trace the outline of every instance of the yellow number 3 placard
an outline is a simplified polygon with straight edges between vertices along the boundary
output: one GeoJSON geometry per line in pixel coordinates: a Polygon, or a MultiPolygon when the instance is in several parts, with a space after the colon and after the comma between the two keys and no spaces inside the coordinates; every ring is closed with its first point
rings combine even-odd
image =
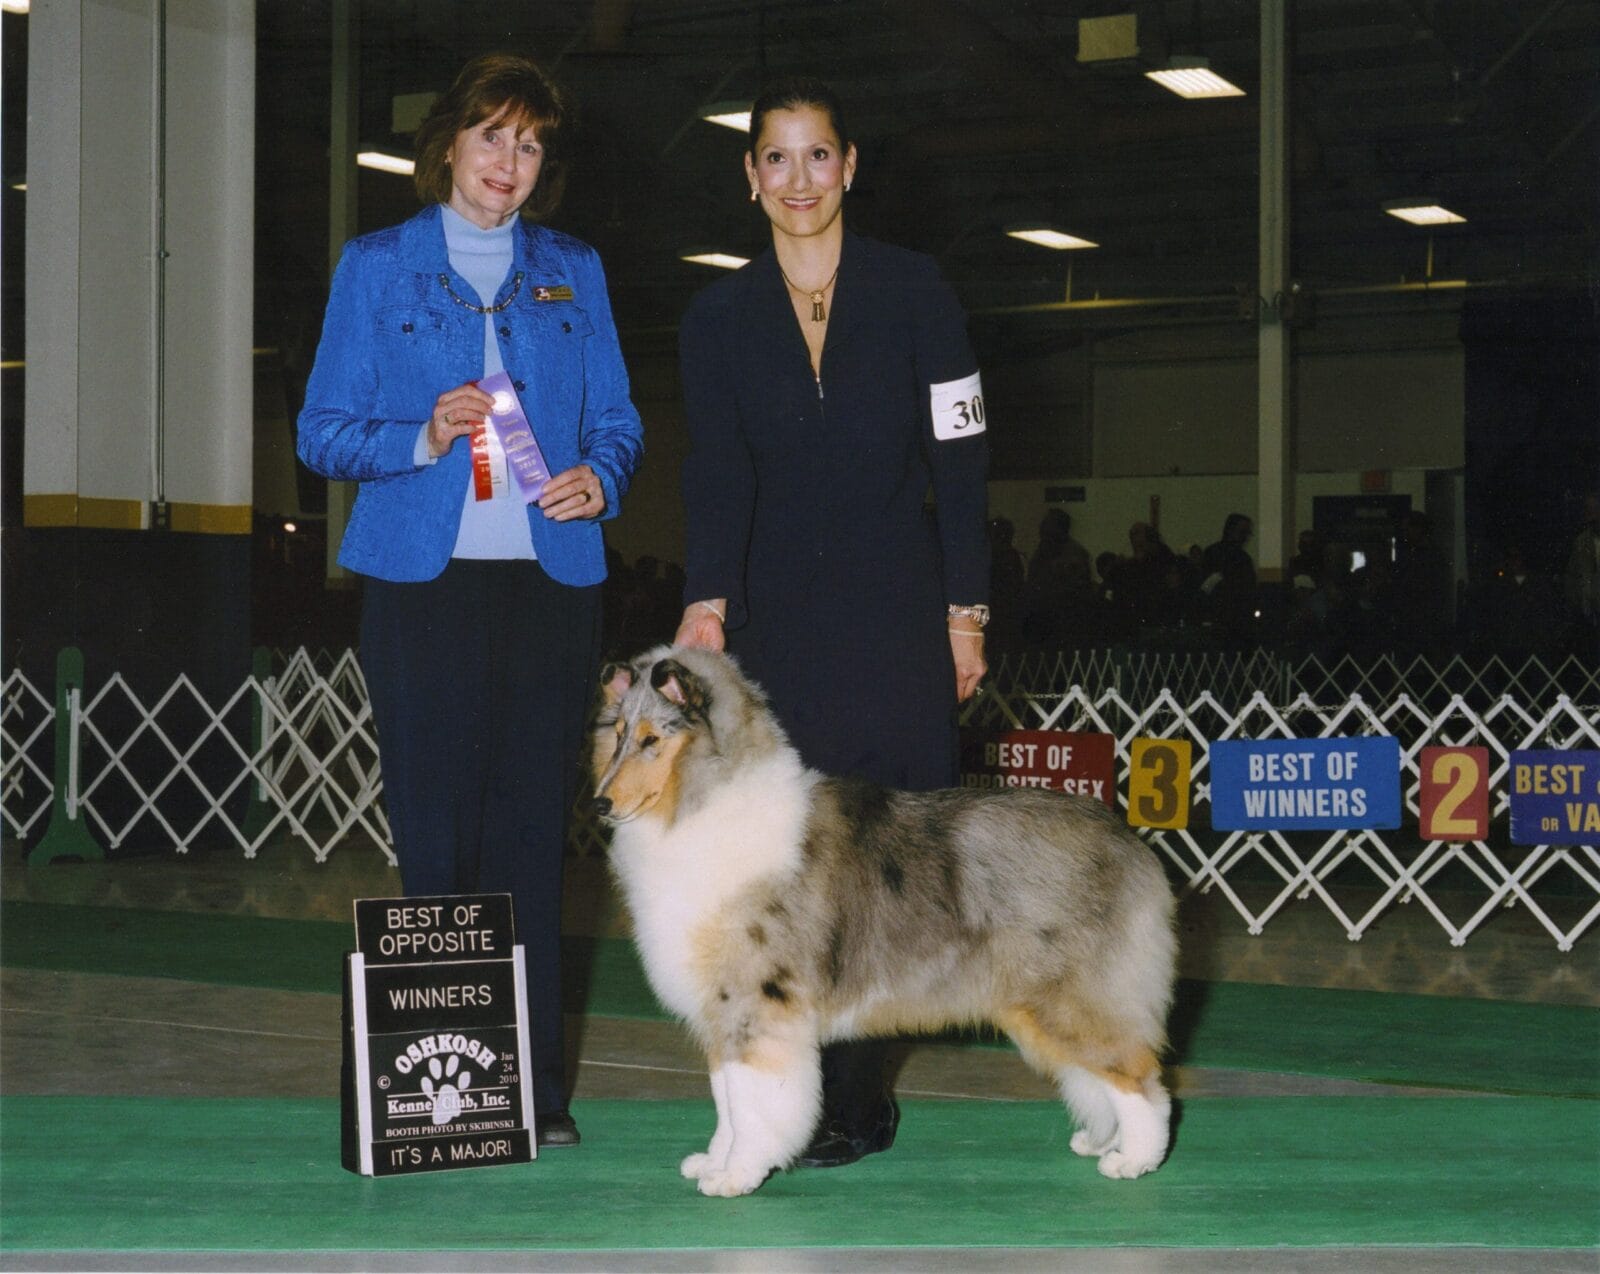
{"type": "Polygon", "coordinates": [[[1189,740],[1157,738],[1135,738],[1130,745],[1130,769],[1127,820],[1133,826],[1167,829],[1186,829],[1189,819],[1191,759],[1191,744],[1189,740]]]}

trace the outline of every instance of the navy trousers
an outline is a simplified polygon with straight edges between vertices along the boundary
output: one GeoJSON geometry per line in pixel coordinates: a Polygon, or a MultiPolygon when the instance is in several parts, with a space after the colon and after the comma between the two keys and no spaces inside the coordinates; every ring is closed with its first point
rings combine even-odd
{"type": "Polygon", "coordinates": [[[553,581],[536,562],[453,559],[439,578],[421,583],[364,582],[360,657],[376,724],[386,808],[406,896],[475,892],[511,894],[517,940],[525,947],[535,1112],[544,1115],[567,1107],[562,1016],[560,935],[564,845],[578,782],[586,715],[595,691],[599,645],[599,587],[570,587],[553,581]]]}

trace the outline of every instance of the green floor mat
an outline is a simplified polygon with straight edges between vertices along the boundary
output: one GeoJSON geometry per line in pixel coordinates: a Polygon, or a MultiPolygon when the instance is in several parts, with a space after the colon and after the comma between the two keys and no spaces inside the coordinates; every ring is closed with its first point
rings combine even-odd
{"type": "Polygon", "coordinates": [[[1295,1247],[1362,1245],[1582,1247],[1600,1240],[1600,1104],[1552,1099],[1441,1098],[1201,1099],[1183,1106],[1171,1157],[1161,1171],[1135,1182],[1109,1182],[1067,1148],[1067,1119],[1053,1103],[909,1102],[895,1149],[842,1172],[796,1171],[775,1176],[755,1195],[732,1201],[703,1199],[676,1172],[680,1155],[702,1146],[713,1118],[709,1102],[588,1102],[574,1108],[586,1138],[581,1149],[549,1152],[535,1164],[377,1180],[353,1176],[338,1167],[338,1110],[333,1100],[166,1100],[146,1098],[7,1098],[0,1105],[0,1246],[7,1250],[244,1250],[1010,1246],[1164,1246],[1295,1247]]]}
{"type": "MultiPolygon", "coordinates": [[[[1563,1096],[1600,1096],[1600,1010],[1592,1008],[1252,984],[1181,981],[1170,1028],[1177,1062],[1197,1066],[1288,1072],[1358,1080],[1433,1085],[1491,1092],[1563,1096]]],[[[352,927],[339,923],[7,901],[0,905],[0,963],[9,966],[176,978],[202,982],[336,993],[344,951],[353,943],[352,927]]],[[[566,968],[568,1003],[603,1016],[662,1017],[628,940],[568,938],[566,968]]]]}

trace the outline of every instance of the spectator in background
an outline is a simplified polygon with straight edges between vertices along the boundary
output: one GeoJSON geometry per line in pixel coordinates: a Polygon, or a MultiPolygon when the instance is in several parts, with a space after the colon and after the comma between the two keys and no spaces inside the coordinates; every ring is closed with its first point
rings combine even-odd
{"type": "Polygon", "coordinates": [[[1039,543],[1030,563],[1027,576],[1024,633],[1030,644],[1059,649],[1067,643],[1069,635],[1082,629],[1074,610],[1081,610],[1091,590],[1088,553],[1071,535],[1071,517],[1064,510],[1049,509],[1039,525],[1039,543]]]}
{"type": "Polygon", "coordinates": [[[1478,639],[1486,654],[1496,655],[1508,665],[1519,665],[1534,657],[1548,660],[1560,647],[1562,602],[1556,580],[1529,569],[1520,546],[1507,546],[1499,566],[1482,593],[1475,619],[1478,639]]]}
{"type": "Polygon", "coordinates": [[[1119,599],[1135,627],[1141,629],[1176,627],[1178,620],[1172,588],[1174,554],[1161,538],[1158,528],[1149,523],[1140,521],[1132,524],[1128,532],[1131,556],[1119,565],[1117,584],[1119,599]]]}
{"type": "Polygon", "coordinates": [[[1004,516],[995,516],[987,522],[987,531],[990,549],[990,622],[987,629],[988,643],[992,650],[1015,645],[1021,639],[1026,605],[1026,567],[1023,557],[1014,544],[1015,525],[1004,516]]]}
{"type": "Polygon", "coordinates": [[[1573,617],[1575,627],[1573,648],[1580,658],[1600,661],[1600,494],[1592,493],[1586,497],[1584,519],[1570,547],[1564,575],[1565,596],[1573,617]]]}
{"type": "Polygon", "coordinates": [[[1352,577],[1353,561],[1350,547],[1336,542],[1330,542],[1324,546],[1322,563],[1317,572],[1318,583],[1313,590],[1296,590],[1295,605],[1287,625],[1287,635],[1292,643],[1329,665],[1347,651],[1353,626],[1359,621],[1356,584],[1352,577]]]}
{"type": "Polygon", "coordinates": [[[1373,552],[1351,571],[1352,607],[1348,623],[1343,626],[1342,652],[1360,660],[1370,660],[1395,648],[1396,619],[1393,608],[1394,582],[1389,558],[1385,554],[1373,552]]]}
{"type": "Polygon", "coordinates": [[[683,568],[674,562],[663,562],[653,555],[646,554],[639,557],[629,575],[629,588],[622,602],[623,614],[619,625],[618,644],[622,657],[628,658],[653,645],[672,641],[679,622],[684,574],[683,568]]]}
{"type": "Polygon", "coordinates": [[[1300,531],[1297,540],[1297,551],[1290,560],[1288,572],[1292,591],[1310,593],[1319,586],[1324,566],[1326,543],[1321,533],[1317,530],[1308,528],[1300,531]]]}
{"type": "Polygon", "coordinates": [[[1226,517],[1220,540],[1206,548],[1202,561],[1200,589],[1206,600],[1206,607],[1218,636],[1226,640],[1241,640],[1253,633],[1256,604],[1256,576],[1253,561],[1244,547],[1253,534],[1253,522],[1245,513],[1233,512],[1226,517]]]}
{"type": "Polygon", "coordinates": [[[1117,644],[1126,640],[1134,628],[1133,616],[1123,597],[1123,576],[1128,560],[1108,550],[1096,555],[1095,564],[1098,582],[1095,588],[1095,607],[1094,611],[1096,644],[1117,644]]]}
{"type": "Polygon", "coordinates": [[[1454,593],[1449,562],[1433,542],[1431,522],[1424,512],[1412,509],[1405,518],[1388,596],[1396,648],[1405,653],[1440,654],[1448,646],[1454,629],[1454,593]]]}

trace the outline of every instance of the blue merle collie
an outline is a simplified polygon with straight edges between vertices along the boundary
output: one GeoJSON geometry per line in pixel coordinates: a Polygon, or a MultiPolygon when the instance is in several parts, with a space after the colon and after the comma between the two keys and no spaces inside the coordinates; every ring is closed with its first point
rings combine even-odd
{"type": "Polygon", "coordinates": [[[988,1023],[1008,1033],[1030,1065],[1055,1080],[1078,1127],[1070,1146],[1111,1178],[1134,1178],[1158,1168],[1168,1149],[1170,1103],[1159,1068],[1176,966],[1172,893],[1154,853],[1103,804],[1086,798],[1026,789],[902,792],[816,773],[803,766],[758,689],[726,654],[663,646],[605,672],[593,748],[596,812],[615,829],[610,859],[633,917],[636,942],[654,992],[689,1026],[706,1052],[718,1123],[706,1150],[683,1159],[681,1171],[709,1196],[749,1194],[806,1147],[820,1112],[819,1046],[840,1039],[988,1023]]]}

